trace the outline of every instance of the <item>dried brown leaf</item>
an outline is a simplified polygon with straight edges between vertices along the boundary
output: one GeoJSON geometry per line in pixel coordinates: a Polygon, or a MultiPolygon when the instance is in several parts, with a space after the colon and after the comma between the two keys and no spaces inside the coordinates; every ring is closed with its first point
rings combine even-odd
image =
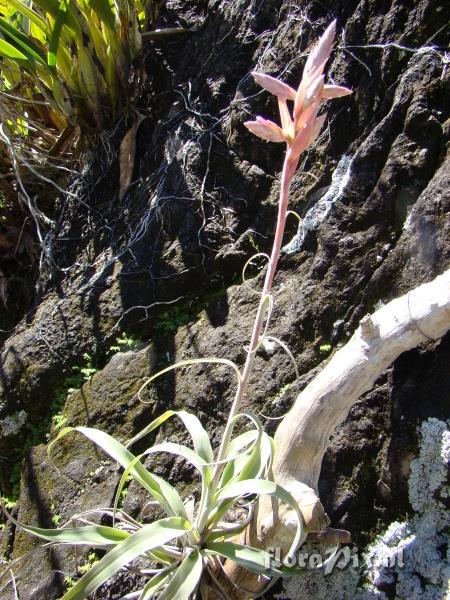
{"type": "Polygon", "coordinates": [[[120,149],[119,164],[120,162],[120,186],[119,199],[122,201],[131,183],[134,169],[136,148],[136,135],[142,121],[145,117],[143,115],[139,114],[138,118],[125,135],[121,142],[120,149]]]}
{"type": "Polygon", "coordinates": [[[7,307],[7,294],[8,282],[5,276],[4,275],[3,270],[2,272],[0,268],[0,297],[5,308],[7,307]]]}

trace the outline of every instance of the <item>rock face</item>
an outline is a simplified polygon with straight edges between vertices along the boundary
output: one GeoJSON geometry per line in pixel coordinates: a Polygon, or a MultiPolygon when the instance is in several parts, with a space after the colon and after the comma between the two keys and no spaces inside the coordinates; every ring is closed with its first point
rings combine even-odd
{"type": "MultiPolygon", "coordinates": [[[[285,251],[275,283],[271,333],[285,341],[295,355],[305,385],[336,346],[344,342],[367,312],[443,272],[450,265],[449,73],[444,52],[448,45],[447,2],[440,0],[383,3],[375,0],[355,0],[331,3],[234,0],[209,2],[205,15],[197,3],[172,0],[164,13],[167,24],[199,25],[189,38],[147,47],[148,92],[138,102],[146,117],[138,132],[134,185],[119,203],[117,154],[121,130],[85,164],[82,177],[71,186],[78,198],[65,200],[57,230],[51,234],[52,269],[42,276],[44,292],[4,344],[0,356],[0,490],[11,493],[18,471],[10,468],[22,460],[19,519],[47,526],[80,510],[111,503],[119,472],[98,452],[73,434],[54,455],[62,476],[53,471],[42,445],[53,421],[53,437],[59,424],[85,424],[102,427],[124,441],[168,407],[185,408],[198,414],[217,444],[233,392],[233,375],[224,368],[197,367],[171,374],[148,392],[148,405],[140,405],[135,393],[148,374],[182,358],[219,356],[242,364],[256,306],[254,290],[261,284],[257,268],[247,285],[239,285],[242,268],[252,253],[268,251],[274,231],[282,147],[253,138],[241,122],[257,114],[275,118],[276,108],[272,99],[255,85],[250,74],[253,69],[282,77],[293,85],[299,81],[306,50],[335,16],[338,20],[337,45],[328,69],[329,78],[354,90],[354,94],[327,106],[327,125],[314,148],[306,154],[293,185],[291,207],[305,218],[299,232],[294,218],[287,229],[285,251]],[[105,366],[77,391],[66,394],[73,368],[87,363],[105,366]],[[111,347],[124,331],[146,343],[110,359],[111,347]]],[[[450,336],[403,355],[354,408],[333,439],[323,467],[319,492],[334,526],[348,528],[360,547],[410,511],[408,484],[411,460],[417,455],[418,427],[426,418],[448,419],[450,336]]],[[[59,598],[63,587],[61,572],[76,575],[75,555],[57,550],[45,556],[23,534],[8,527],[0,533],[0,548],[15,559],[28,552],[13,568],[21,598],[59,598]]],[[[258,355],[247,401],[250,408],[275,417],[285,413],[294,397],[290,361],[278,352],[258,355]]],[[[189,489],[189,474],[175,461],[153,466],[189,489]]],[[[101,598],[116,598],[133,587],[129,578],[102,592],[101,598]]],[[[126,502],[137,513],[145,498],[131,485],[126,502]]],[[[0,582],[0,600],[13,597],[7,573],[0,582]]],[[[181,435],[175,426],[158,435],[181,435]]],[[[445,558],[445,543],[435,550],[445,558]]]]}
{"type": "MultiPolygon", "coordinates": [[[[316,572],[307,573],[302,577],[293,578],[285,582],[284,593],[293,600],[304,598],[341,598],[345,600],[385,600],[392,597],[436,600],[447,597],[450,574],[448,561],[443,560],[441,548],[449,546],[448,526],[450,521],[448,510],[448,467],[450,463],[450,423],[431,418],[423,422],[420,431],[420,455],[411,462],[411,474],[409,480],[409,502],[414,513],[412,518],[402,522],[394,521],[367,549],[361,556],[355,546],[345,546],[325,567],[325,573],[322,577],[316,572]]],[[[311,547],[302,550],[311,564],[317,548],[311,547]]],[[[334,550],[327,547],[328,556],[334,550]]]]}

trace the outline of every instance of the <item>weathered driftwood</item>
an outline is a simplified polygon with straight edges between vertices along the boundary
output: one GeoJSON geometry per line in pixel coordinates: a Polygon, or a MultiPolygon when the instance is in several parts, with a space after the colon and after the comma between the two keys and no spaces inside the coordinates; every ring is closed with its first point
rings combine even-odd
{"type": "MultiPolygon", "coordinates": [[[[344,420],[352,406],[362,394],[371,389],[375,381],[400,354],[430,340],[437,340],[450,329],[450,269],[432,281],[417,288],[377,310],[373,315],[364,317],[350,341],[336,353],[322,371],[299,395],[292,409],[281,422],[275,435],[276,455],[273,467],[273,479],[291,492],[298,502],[305,520],[305,539],[308,532],[325,530],[329,522],[318,497],[317,486],[323,457],[333,430],[344,420]]],[[[291,544],[296,522],[291,510],[263,496],[259,502],[257,515],[240,541],[262,548],[275,546],[286,552],[291,544]]],[[[264,580],[244,570],[233,563],[227,562],[225,569],[230,579],[235,583],[257,594],[265,584],[264,580]]],[[[252,597],[232,585],[227,587],[227,594],[234,598],[247,598],[252,597]]]]}

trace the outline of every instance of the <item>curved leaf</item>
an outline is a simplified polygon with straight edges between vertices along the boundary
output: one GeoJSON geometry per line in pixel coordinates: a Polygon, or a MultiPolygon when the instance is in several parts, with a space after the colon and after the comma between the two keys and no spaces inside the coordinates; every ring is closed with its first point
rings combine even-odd
{"type": "Polygon", "coordinates": [[[190,528],[189,521],[176,517],[169,517],[144,526],[136,533],[130,536],[111,550],[82,577],[64,596],[62,600],[83,600],[98,587],[112,576],[121,568],[128,564],[141,555],[169,541],[186,533],[190,528]]]}
{"type": "Polygon", "coordinates": [[[143,588],[138,600],[150,600],[154,598],[154,594],[169,580],[170,573],[165,572],[154,576],[143,588]]]}
{"type": "Polygon", "coordinates": [[[231,440],[228,447],[227,454],[225,458],[226,462],[219,483],[219,489],[223,488],[224,486],[232,481],[239,471],[239,462],[240,462],[251,453],[259,441],[260,437],[258,430],[252,430],[243,433],[231,440]]]}
{"type": "Polygon", "coordinates": [[[165,452],[180,456],[193,465],[199,472],[201,476],[202,486],[202,496],[201,506],[208,493],[208,486],[210,486],[212,478],[212,470],[207,464],[197,453],[183,445],[169,442],[163,442],[148,449],[134,459],[128,466],[123,473],[116,492],[114,506],[114,513],[117,509],[119,499],[128,476],[131,475],[135,466],[142,457],[148,455],[160,452],[165,452]]]}
{"type": "Polygon", "coordinates": [[[259,433],[257,429],[253,429],[245,432],[232,439],[229,444],[227,452],[225,456],[225,460],[230,461],[234,460],[242,456],[243,451],[247,453],[253,449],[254,444],[255,440],[259,437],[259,433]]]}
{"type": "Polygon", "coordinates": [[[212,542],[207,543],[203,551],[207,555],[211,554],[221,556],[239,564],[248,570],[266,575],[268,577],[291,577],[304,575],[306,571],[311,572],[312,569],[295,565],[289,567],[284,565],[278,567],[273,565],[279,562],[268,552],[248,546],[231,542],[212,542]]]}
{"type": "Polygon", "coordinates": [[[273,566],[273,556],[265,551],[248,546],[231,542],[208,542],[203,551],[206,554],[220,555],[225,558],[229,559],[250,571],[266,575],[267,577],[283,575],[283,571],[273,566]]]}
{"type": "Polygon", "coordinates": [[[33,43],[29,37],[21,33],[4,19],[0,17],[0,30],[6,38],[6,40],[18,50],[20,50],[27,58],[31,62],[35,61],[43,65],[47,66],[46,55],[33,43]]]}
{"type": "Polygon", "coordinates": [[[76,431],[82,434],[100,447],[112,458],[117,462],[125,469],[133,462],[135,462],[129,474],[148,491],[161,505],[169,515],[187,518],[186,510],[181,498],[175,488],[168,483],[163,479],[151,473],[139,462],[135,461],[136,457],[126,449],[123,445],[108,434],[97,429],[84,427],[68,427],[61,430],[55,439],[49,444],[47,452],[50,455],[52,448],[57,441],[72,431],[76,431]]]}
{"type": "Polygon", "coordinates": [[[176,600],[187,599],[195,590],[200,580],[203,569],[203,563],[201,554],[196,550],[187,556],[178,568],[175,574],[166,588],[159,596],[159,600],[176,600]]]}
{"type": "Polygon", "coordinates": [[[101,526],[93,526],[91,525],[72,528],[65,528],[53,529],[41,528],[27,525],[18,521],[4,509],[3,509],[9,520],[22,529],[35,536],[51,542],[62,543],[67,543],[73,545],[85,545],[103,547],[117,544],[128,538],[130,534],[122,530],[117,529],[113,527],[101,526]]]}
{"type": "Polygon", "coordinates": [[[194,415],[185,411],[179,411],[169,410],[153,421],[133,438],[127,442],[126,446],[129,447],[137,441],[157,428],[169,418],[175,415],[182,420],[192,439],[195,451],[205,462],[210,463],[214,461],[214,456],[209,437],[198,418],[194,415]]]}
{"type": "Polygon", "coordinates": [[[228,485],[217,494],[216,501],[237,498],[249,494],[270,495],[275,497],[279,500],[290,506],[295,512],[297,519],[297,530],[287,556],[292,556],[300,544],[303,530],[303,516],[299,508],[297,503],[291,494],[286,490],[274,482],[254,479],[249,479],[232,483],[228,485]]]}
{"type": "Polygon", "coordinates": [[[240,382],[242,378],[241,373],[239,369],[235,363],[227,359],[213,358],[206,358],[202,359],[187,359],[176,363],[158,372],[154,375],[149,378],[141,387],[138,392],[139,399],[142,391],[144,389],[153,381],[157,378],[166,373],[178,368],[185,366],[191,366],[197,364],[222,364],[231,367],[235,372],[237,376],[238,381],[240,382]]]}
{"type": "Polygon", "coordinates": [[[243,532],[247,527],[249,523],[248,518],[240,525],[237,525],[228,529],[220,526],[216,529],[209,531],[207,537],[207,541],[211,542],[219,540],[222,541],[229,537],[235,537],[243,532]]]}
{"type": "Polygon", "coordinates": [[[222,490],[228,489],[229,486],[238,481],[248,480],[261,481],[260,477],[264,478],[267,471],[271,465],[274,453],[274,441],[266,433],[261,431],[261,436],[257,438],[252,448],[250,453],[240,456],[225,467],[220,483],[219,491],[217,492],[215,500],[215,507],[209,516],[209,526],[211,526],[219,521],[232,506],[236,502],[236,497],[232,496],[228,499],[220,501],[218,498],[222,490]]]}
{"type": "Polygon", "coordinates": [[[270,465],[272,459],[273,451],[271,438],[263,431],[262,425],[258,417],[254,414],[250,412],[244,412],[236,415],[235,420],[241,417],[245,417],[251,420],[255,425],[257,429],[257,437],[252,446],[248,449],[240,453],[234,458],[230,457],[231,452],[227,450],[227,460],[229,461],[225,468],[221,478],[219,487],[222,488],[231,481],[238,479],[248,479],[259,478],[266,467],[270,465]]]}
{"type": "Polygon", "coordinates": [[[24,54],[21,51],[11,44],[3,39],[0,39],[0,55],[8,58],[22,60],[28,60],[28,57],[24,54]]]}

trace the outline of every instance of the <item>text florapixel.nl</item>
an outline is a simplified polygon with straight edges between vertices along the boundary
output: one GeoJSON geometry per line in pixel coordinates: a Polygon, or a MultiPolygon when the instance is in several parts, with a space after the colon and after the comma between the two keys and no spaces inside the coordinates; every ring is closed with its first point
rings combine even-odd
{"type": "Polygon", "coordinates": [[[359,549],[355,546],[345,546],[337,550],[331,549],[321,553],[316,551],[314,552],[300,551],[289,557],[282,559],[282,552],[280,547],[270,547],[266,549],[266,554],[270,557],[267,561],[267,569],[281,567],[283,564],[288,567],[292,567],[297,566],[306,570],[315,570],[320,569],[325,575],[330,574],[336,569],[342,570],[348,568],[358,569],[365,566],[368,568],[378,567],[379,568],[402,568],[404,564],[402,551],[396,553],[392,555],[374,556],[360,556],[359,549]]]}

